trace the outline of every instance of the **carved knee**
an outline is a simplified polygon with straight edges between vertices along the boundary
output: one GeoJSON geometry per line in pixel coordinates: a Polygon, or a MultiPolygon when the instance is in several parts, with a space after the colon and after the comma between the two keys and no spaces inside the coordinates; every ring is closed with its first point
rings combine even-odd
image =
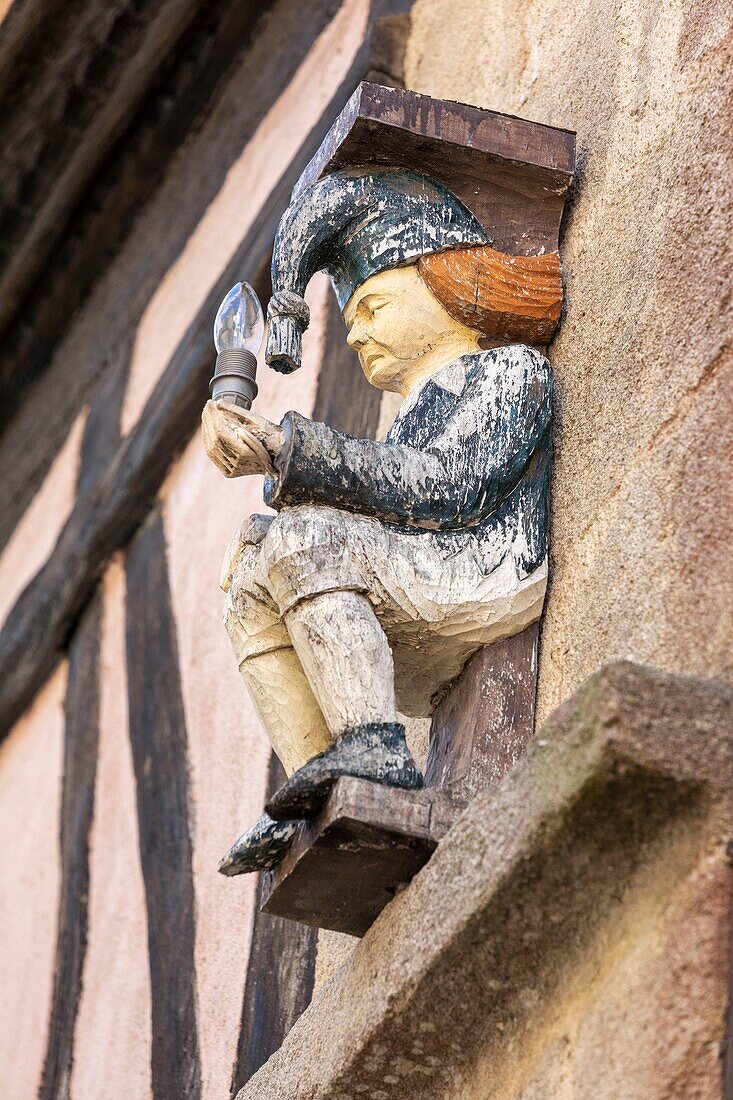
{"type": "Polygon", "coordinates": [[[262,545],[262,568],[268,588],[284,613],[298,601],[323,592],[341,588],[363,590],[366,586],[360,557],[347,552],[352,516],[338,509],[319,505],[309,505],[283,509],[274,520],[262,545]]]}
{"type": "Polygon", "coordinates": [[[246,518],[232,535],[223,559],[220,575],[220,586],[226,593],[230,589],[234,575],[246,557],[248,549],[254,547],[259,547],[265,537],[274,517],[261,514],[254,514],[246,518]]]}

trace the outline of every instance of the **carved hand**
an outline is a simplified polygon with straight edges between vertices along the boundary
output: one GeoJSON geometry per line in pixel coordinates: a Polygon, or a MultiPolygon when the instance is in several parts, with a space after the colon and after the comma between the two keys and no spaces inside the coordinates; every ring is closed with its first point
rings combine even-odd
{"type": "Polygon", "coordinates": [[[227,478],[253,474],[275,474],[274,459],[281,449],[284,439],[282,429],[256,414],[236,406],[209,400],[204,408],[202,419],[204,447],[208,456],[227,478]]]}

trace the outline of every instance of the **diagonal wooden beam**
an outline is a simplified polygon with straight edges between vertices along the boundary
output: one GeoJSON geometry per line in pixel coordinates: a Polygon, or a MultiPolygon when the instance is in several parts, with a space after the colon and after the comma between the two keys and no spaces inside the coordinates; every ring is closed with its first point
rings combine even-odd
{"type": "Polygon", "coordinates": [[[315,0],[304,12],[301,0],[222,0],[197,18],[180,44],[184,57],[155,85],[130,130],[95,176],[49,264],[39,275],[38,293],[32,290],[33,310],[22,309],[0,342],[0,419],[11,417],[0,437],[0,548],[5,544],[42,481],[83,404],[95,401],[100,381],[133,354],[136,328],[161,279],[180,255],[205,210],[217,194],[230,169],[288,85],[343,0],[315,0]],[[105,268],[130,233],[131,238],[108,273],[105,268]],[[264,14],[252,28],[245,17],[255,9],[264,14]],[[38,432],[38,409],[43,408],[43,432],[38,432]],[[94,321],[105,335],[97,339],[94,321]],[[35,446],[26,446],[30,433],[35,446]]]}
{"type": "MultiPolygon", "coordinates": [[[[175,25],[175,40],[155,52],[153,63],[141,68],[145,55],[132,52],[154,34],[148,5],[123,36],[124,20],[111,21],[107,38],[92,42],[94,26],[79,26],[70,5],[61,5],[57,16],[38,16],[41,27],[55,26],[65,12],[67,18],[38,47],[32,39],[21,49],[5,82],[0,76],[0,144],[9,151],[0,168],[0,405],[0,422],[7,422],[24,387],[44,370],[75,309],[84,302],[93,283],[127,235],[137,212],[156,187],[172,156],[237,62],[247,51],[269,12],[283,5],[275,0],[223,0],[216,5],[193,5],[192,16],[175,25]],[[54,97],[54,110],[30,110],[43,90],[54,97]],[[75,59],[74,73],[56,71],[67,51],[75,59]],[[101,93],[99,82],[120,88],[116,98],[101,93]]],[[[318,29],[329,13],[316,12],[291,46],[296,65],[303,42],[311,43],[310,25],[318,29]]],[[[157,19],[171,18],[171,0],[166,0],[157,19]]],[[[258,110],[258,81],[254,81],[252,109],[258,110]]],[[[88,0],[93,11],[99,0],[88,0]]]]}
{"type": "Polygon", "coordinates": [[[23,711],[60,658],[70,630],[92,592],[109,556],[128,542],[150,509],[171,463],[193,433],[207,395],[207,381],[212,368],[211,319],[226,288],[245,271],[263,298],[268,296],[269,264],[275,230],[293,185],[320,144],[334,116],[342,108],[365,69],[366,44],[358,52],[347,75],[269,197],[239,248],[187,331],[135,426],[109,463],[78,500],[50,558],[16,602],[0,633],[0,734],[4,734],[23,711]]]}
{"type": "Polygon", "coordinates": [[[0,329],[9,322],[32,276],[49,256],[73,206],[94,171],[141,102],[152,81],[197,12],[201,0],[123,1],[113,9],[99,0],[88,0],[80,5],[48,6],[40,15],[40,26],[47,22],[54,33],[28,39],[8,74],[0,106],[0,138],[4,151],[0,177],[0,224],[3,230],[0,248],[0,329]]]}

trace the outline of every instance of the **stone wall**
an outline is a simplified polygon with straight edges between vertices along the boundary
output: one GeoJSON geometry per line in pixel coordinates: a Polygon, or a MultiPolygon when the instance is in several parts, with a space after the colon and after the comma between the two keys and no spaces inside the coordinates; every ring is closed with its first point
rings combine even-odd
{"type": "Polygon", "coordinates": [[[681,672],[728,678],[733,674],[733,497],[730,474],[733,457],[733,352],[731,348],[731,191],[728,152],[731,139],[731,10],[713,0],[621,0],[616,5],[599,0],[416,0],[406,61],[406,85],[414,89],[577,130],[579,169],[561,246],[566,284],[566,316],[550,351],[558,382],[553,493],[551,587],[542,634],[538,721],[603,662],[624,657],[681,672]]]}

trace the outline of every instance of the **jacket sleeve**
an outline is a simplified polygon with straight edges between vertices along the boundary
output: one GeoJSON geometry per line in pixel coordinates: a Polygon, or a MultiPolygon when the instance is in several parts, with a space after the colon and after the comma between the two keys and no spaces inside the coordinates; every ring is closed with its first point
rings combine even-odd
{"type": "Polygon", "coordinates": [[[274,507],[309,503],[324,504],[424,530],[450,530],[474,526],[491,513],[516,486],[535,451],[542,444],[547,446],[551,414],[552,378],[548,361],[533,349],[519,346],[484,353],[478,368],[469,374],[466,384],[443,428],[433,436],[426,448],[356,439],[291,412],[283,420],[285,442],[277,463],[278,477],[265,480],[265,501],[274,507]]]}

